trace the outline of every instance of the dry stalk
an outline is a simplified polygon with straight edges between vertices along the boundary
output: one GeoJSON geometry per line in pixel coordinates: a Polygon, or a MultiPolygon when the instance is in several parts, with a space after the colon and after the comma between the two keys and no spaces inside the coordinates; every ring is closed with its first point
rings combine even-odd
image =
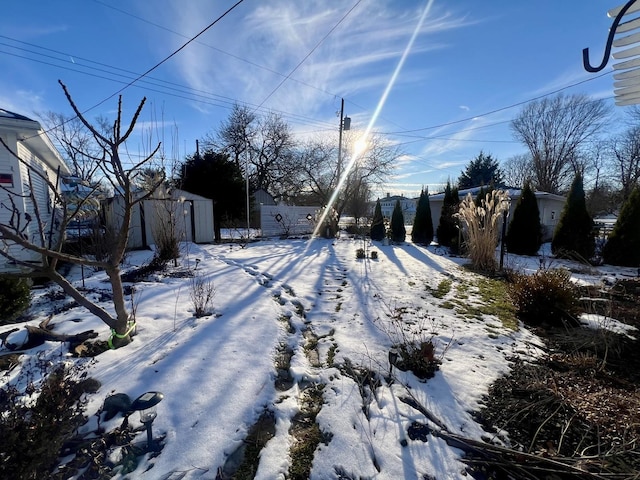
{"type": "Polygon", "coordinates": [[[509,208],[509,197],[507,192],[502,190],[493,190],[487,194],[486,198],[482,200],[480,206],[476,206],[471,194],[467,195],[460,205],[458,216],[461,220],[463,225],[463,233],[469,254],[474,267],[482,271],[496,271],[495,251],[499,241],[499,227],[503,212],[509,208]]]}

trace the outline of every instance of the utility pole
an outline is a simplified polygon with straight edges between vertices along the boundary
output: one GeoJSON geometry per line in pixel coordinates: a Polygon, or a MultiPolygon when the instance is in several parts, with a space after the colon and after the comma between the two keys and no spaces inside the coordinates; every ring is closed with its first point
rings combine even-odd
{"type": "Polygon", "coordinates": [[[347,131],[350,130],[350,117],[344,117],[344,99],[341,99],[340,121],[339,124],[339,135],[338,156],[337,177],[337,181],[339,184],[341,176],[342,151],[342,134],[343,130],[347,131]]]}

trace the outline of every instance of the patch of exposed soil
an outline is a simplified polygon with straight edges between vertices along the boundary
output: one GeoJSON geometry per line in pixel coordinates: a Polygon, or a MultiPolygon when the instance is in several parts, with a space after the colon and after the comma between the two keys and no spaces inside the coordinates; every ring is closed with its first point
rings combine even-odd
{"type": "MultiPolygon", "coordinates": [[[[584,328],[560,328],[540,327],[535,331],[545,341],[549,353],[535,364],[516,360],[510,373],[493,384],[477,417],[487,430],[496,432],[495,440],[505,431],[512,448],[545,457],[569,459],[576,468],[602,475],[617,474],[616,478],[632,478],[640,472],[640,340],[623,335],[584,328]]],[[[640,280],[625,280],[604,288],[585,289],[582,294],[591,298],[605,298],[609,316],[640,329],[640,280]]],[[[493,465],[489,478],[502,478],[509,469],[493,465]]]]}

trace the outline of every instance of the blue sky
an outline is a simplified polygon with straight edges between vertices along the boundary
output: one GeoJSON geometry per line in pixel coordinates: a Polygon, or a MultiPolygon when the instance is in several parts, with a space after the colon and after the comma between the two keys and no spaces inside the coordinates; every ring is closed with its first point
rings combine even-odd
{"type": "MultiPolygon", "coordinates": [[[[195,150],[195,142],[226,119],[234,102],[247,104],[261,113],[271,110],[282,114],[299,136],[334,135],[337,143],[340,98],[345,98],[345,113],[352,118],[352,128],[366,129],[426,8],[427,13],[373,127],[403,148],[405,154],[398,164],[395,174],[381,190],[395,194],[416,195],[425,184],[433,191],[449,178],[456,179],[466,164],[482,150],[501,160],[526,151],[512,136],[508,123],[522,107],[504,108],[562,89],[567,94],[584,93],[613,102],[613,76],[587,73],[582,66],[582,48],[589,47],[594,63],[599,63],[612,20],[605,13],[622,1],[547,0],[525,1],[501,0],[414,1],[372,0],[245,0],[219,22],[140,81],[122,91],[126,111],[130,113],[144,95],[148,101],[132,150],[145,151],[151,132],[164,141],[166,156],[180,160],[195,150]]],[[[0,22],[0,107],[30,116],[49,110],[67,114],[72,113],[57,82],[62,79],[86,117],[113,116],[118,96],[105,101],[137,76],[160,62],[234,5],[235,1],[188,0],[67,0],[63,2],[33,0],[25,2],[5,2],[0,22]]],[[[621,123],[623,110],[618,106],[612,132],[621,123]]]]}

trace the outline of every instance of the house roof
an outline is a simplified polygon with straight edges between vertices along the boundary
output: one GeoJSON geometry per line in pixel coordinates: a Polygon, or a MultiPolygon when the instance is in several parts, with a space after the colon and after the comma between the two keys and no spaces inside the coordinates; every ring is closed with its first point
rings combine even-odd
{"type": "Polygon", "coordinates": [[[0,128],[4,130],[9,130],[15,132],[17,139],[31,150],[36,153],[39,158],[50,166],[54,170],[60,169],[62,174],[70,174],[69,168],[41,126],[40,123],[23,115],[0,108],[0,128]]]}
{"type": "Polygon", "coordinates": [[[0,108],[0,118],[10,119],[23,121],[27,121],[34,122],[33,120],[25,116],[0,108]]]}
{"type": "MultiPolygon", "coordinates": [[[[564,201],[567,199],[562,196],[545,192],[539,191],[535,191],[534,194],[536,198],[548,198],[553,200],[564,201]]],[[[467,194],[471,194],[473,196],[477,195],[483,187],[475,187],[467,189],[459,190],[458,194],[461,201],[467,194]]],[[[507,188],[501,190],[506,190],[508,194],[511,199],[518,199],[521,195],[522,189],[507,188]]],[[[444,193],[437,193],[439,194],[429,195],[430,200],[444,200],[444,193]]]]}

